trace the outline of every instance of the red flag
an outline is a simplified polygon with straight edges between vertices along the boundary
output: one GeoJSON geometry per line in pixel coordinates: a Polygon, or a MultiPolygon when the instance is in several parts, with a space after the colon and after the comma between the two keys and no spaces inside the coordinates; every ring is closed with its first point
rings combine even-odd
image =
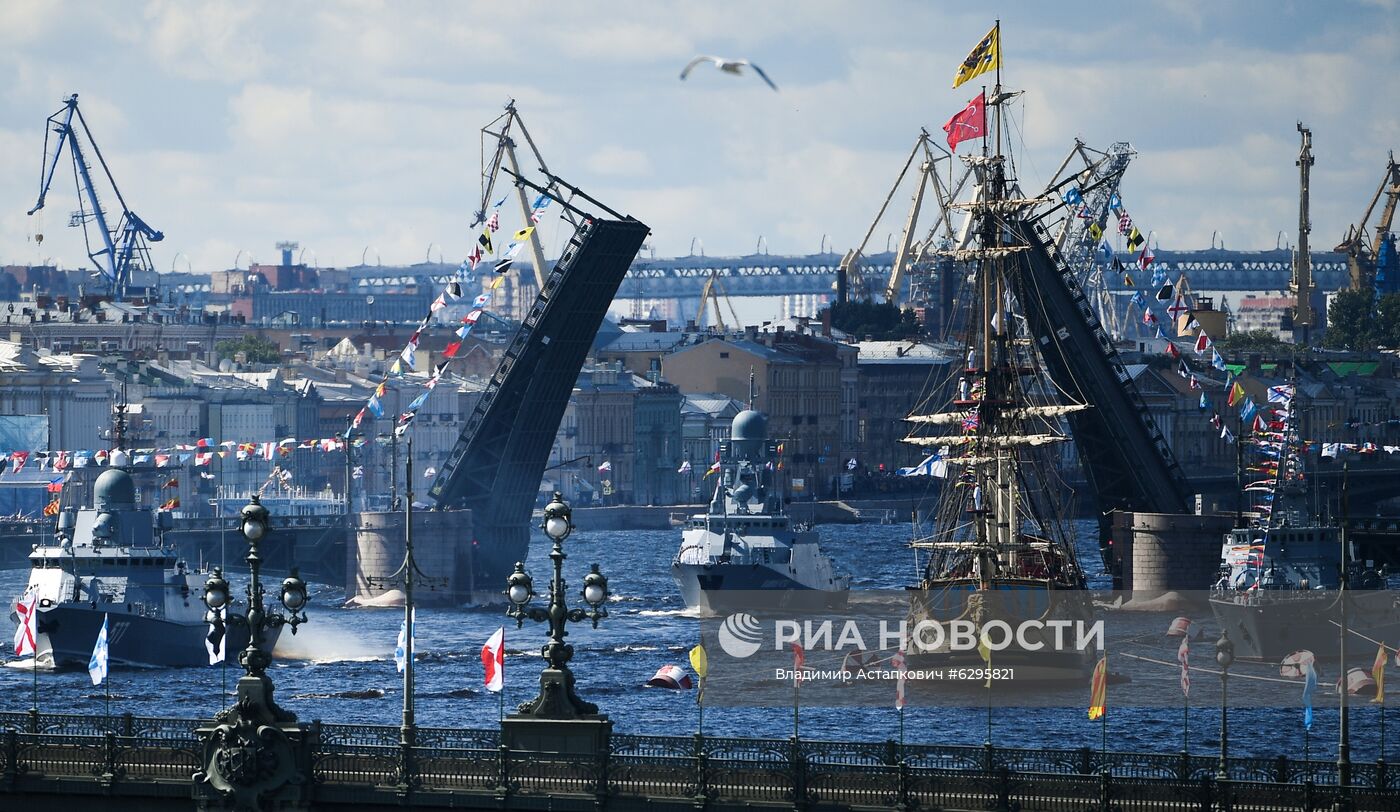
{"type": "Polygon", "coordinates": [[[802,682],[802,674],[805,664],[805,652],[802,646],[794,642],[791,644],[794,656],[794,684],[797,685],[802,682]]]}
{"type": "Polygon", "coordinates": [[[499,692],[503,690],[504,667],[504,625],[494,632],[481,650],[481,657],[484,668],[485,677],[484,682],[487,690],[493,692],[499,692]]]}
{"type": "Polygon", "coordinates": [[[985,125],[985,94],[981,94],[972,99],[964,109],[950,118],[943,128],[947,136],[947,141],[951,149],[955,151],[958,143],[965,140],[981,137],[986,134],[985,125]]]}

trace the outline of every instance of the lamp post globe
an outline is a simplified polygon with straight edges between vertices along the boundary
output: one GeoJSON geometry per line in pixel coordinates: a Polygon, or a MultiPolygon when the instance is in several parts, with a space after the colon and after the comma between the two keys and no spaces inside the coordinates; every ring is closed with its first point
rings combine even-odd
{"type": "MultiPolygon", "coordinates": [[[[306,604],[308,599],[306,583],[300,578],[295,567],[290,576],[283,581],[281,591],[280,598],[284,607],[294,614],[301,610],[306,604]]],[[[297,633],[295,624],[292,628],[293,634],[297,633]]]]}
{"type": "Polygon", "coordinates": [[[599,565],[594,563],[589,573],[585,576],[583,589],[581,595],[584,601],[590,606],[596,608],[603,605],[608,598],[607,579],[599,570],[599,565]]]}
{"type": "Polygon", "coordinates": [[[250,498],[250,503],[242,508],[240,512],[241,521],[240,532],[250,541],[260,541],[267,532],[269,511],[260,504],[259,496],[255,494],[250,498]]]}
{"type": "Polygon", "coordinates": [[[221,568],[215,568],[206,582],[201,600],[212,612],[217,612],[225,607],[228,603],[230,586],[227,580],[223,578],[221,568]]]}
{"type": "Polygon", "coordinates": [[[517,562],[514,571],[508,578],[507,598],[515,607],[522,607],[529,603],[535,595],[530,576],[524,570],[522,562],[517,562]]]}
{"type": "Polygon", "coordinates": [[[561,492],[555,491],[552,496],[550,503],[543,510],[544,521],[541,527],[549,538],[556,542],[561,542],[568,537],[574,528],[571,519],[571,509],[568,504],[564,502],[561,492]]]}

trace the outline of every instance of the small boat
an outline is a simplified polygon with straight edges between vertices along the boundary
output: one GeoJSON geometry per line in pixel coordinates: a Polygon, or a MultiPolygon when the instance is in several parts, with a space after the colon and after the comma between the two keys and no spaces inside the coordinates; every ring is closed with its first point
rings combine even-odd
{"type": "Polygon", "coordinates": [[[733,418],[730,441],[722,442],[714,470],[719,478],[706,512],[689,516],[682,532],[682,544],[670,568],[688,609],[708,616],[740,608],[754,609],[755,592],[765,592],[763,608],[845,608],[851,577],[838,574],[832,560],[821,551],[817,532],[795,525],[784,510],[776,481],[780,459],[777,444],[768,439],[766,416],[754,410],[744,410],[733,418]]]}
{"type": "MultiPolygon", "coordinates": [[[[93,488],[93,507],[60,512],[56,543],[36,546],[30,556],[31,574],[21,600],[37,596],[38,662],[60,668],[86,668],[105,617],[108,621],[109,661],[114,664],[163,667],[208,665],[206,642],[208,631],[201,595],[208,573],[196,571],[159,542],[152,509],[138,507],[132,476],[123,469],[107,469],[97,479],[93,488]]],[[[236,661],[236,653],[248,645],[247,627],[231,623],[226,627],[225,650],[230,661],[236,661]]],[[[263,646],[269,653],[275,645],[280,628],[267,629],[263,646]]]]}

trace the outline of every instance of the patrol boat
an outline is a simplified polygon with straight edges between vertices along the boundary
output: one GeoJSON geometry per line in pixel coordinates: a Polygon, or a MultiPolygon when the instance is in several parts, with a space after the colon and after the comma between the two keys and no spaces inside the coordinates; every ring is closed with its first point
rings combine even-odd
{"type": "MultiPolygon", "coordinates": [[[[105,616],[109,619],[109,657],[111,663],[161,667],[206,665],[209,661],[205,608],[200,598],[207,573],[196,572],[159,542],[152,510],[137,506],[133,477],[123,469],[108,469],[93,484],[93,507],[60,513],[57,544],[36,546],[30,556],[31,574],[21,601],[36,593],[39,662],[51,662],[54,668],[86,667],[105,616]]],[[[226,628],[225,650],[231,660],[249,643],[246,626],[230,624],[226,628]]],[[[266,650],[270,652],[281,630],[276,627],[264,631],[266,650]]]]}
{"type": "Polygon", "coordinates": [[[681,546],[671,568],[688,610],[711,615],[752,604],[754,591],[773,592],[773,599],[763,601],[766,608],[844,608],[851,577],[838,574],[832,560],[820,550],[817,532],[794,527],[784,509],[776,482],[780,457],[777,444],[767,438],[767,417],[754,410],[744,410],[733,418],[730,441],[722,442],[714,470],[720,477],[706,512],[693,515],[684,524],[681,546]]]}

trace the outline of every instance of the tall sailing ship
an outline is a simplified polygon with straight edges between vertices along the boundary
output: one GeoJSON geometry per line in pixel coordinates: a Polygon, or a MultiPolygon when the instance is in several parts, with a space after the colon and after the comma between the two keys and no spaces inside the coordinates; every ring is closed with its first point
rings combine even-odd
{"type": "MultiPolygon", "coordinates": [[[[974,199],[957,205],[968,212],[968,243],[947,253],[970,271],[964,365],[942,390],[951,392],[947,409],[908,416],[915,430],[905,441],[924,447],[945,475],[930,533],[916,536],[911,545],[927,558],[919,584],[911,594],[910,625],[968,620],[978,625],[997,619],[1015,626],[1022,620],[1083,619],[1087,605],[1084,575],[1075,554],[1069,504],[1052,458],[1058,445],[1070,439],[1062,417],[1089,407],[1055,395],[1016,303],[1024,254],[1031,249],[1015,226],[1048,198],[1025,198],[1014,177],[1014,162],[1002,152],[1002,104],[1013,95],[1002,91],[999,80],[986,105],[992,113],[995,137],[984,138],[982,154],[962,157],[974,170],[974,199]]],[[[1084,652],[1018,649],[1016,644],[991,656],[995,666],[1016,666],[1017,678],[1079,679],[1088,661],[1084,652]]],[[[915,635],[909,645],[910,663],[981,666],[986,658],[978,650],[953,649],[948,636],[915,635]]]]}

